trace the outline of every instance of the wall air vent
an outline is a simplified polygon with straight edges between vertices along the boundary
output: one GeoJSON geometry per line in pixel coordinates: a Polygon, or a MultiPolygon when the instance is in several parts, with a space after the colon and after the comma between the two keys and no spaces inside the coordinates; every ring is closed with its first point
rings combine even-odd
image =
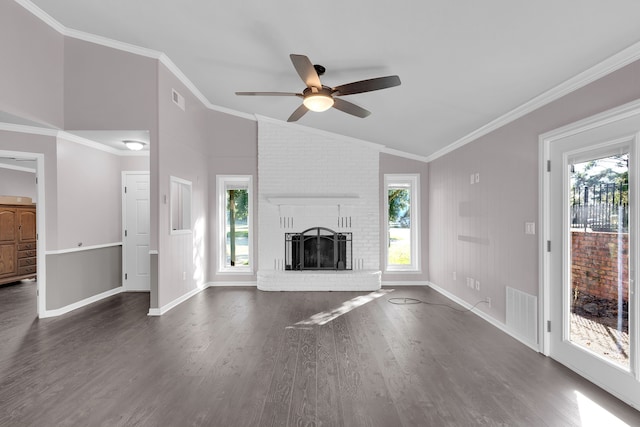
{"type": "Polygon", "coordinates": [[[184,111],[185,109],[185,100],[183,96],[178,93],[175,89],[172,89],[172,101],[179,107],[184,111]]]}

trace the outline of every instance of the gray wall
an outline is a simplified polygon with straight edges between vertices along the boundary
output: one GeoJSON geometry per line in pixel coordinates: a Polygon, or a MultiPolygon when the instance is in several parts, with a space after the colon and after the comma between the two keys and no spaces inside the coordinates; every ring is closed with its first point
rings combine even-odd
{"type": "Polygon", "coordinates": [[[53,127],[62,128],[64,123],[63,114],[63,65],[64,37],[14,1],[1,1],[0,6],[0,52],[2,52],[2,64],[0,68],[0,110],[24,118],[53,127]]]}
{"type": "Polygon", "coordinates": [[[158,302],[161,307],[206,283],[208,270],[207,261],[207,240],[208,226],[207,222],[208,190],[208,160],[207,121],[209,110],[161,63],[158,69],[158,109],[159,125],[157,177],[152,176],[152,195],[154,180],[161,201],[170,196],[169,185],[171,175],[192,182],[192,224],[193,232],[189,234],[170,234],[169,205],[162,202],[155,205],[152,199],[152,212],[156,210],[158,217],[158,302]],[[186,109],[182,110],[172,100],[172,89],[178,91],[185,99],[186,109]]]}
{"type": "Polygon", "coordinates": [[[258,213],[258,178],[257,150],[258,146],[257,127],[257,121],[242,118],[215,111],[208,111],[208,140],[210,148],[208,161],[209,169],[209,181],[208,234],[209,244],[208,261],[209,269],[208,276],[210,281],[217,282],[241,282],[256,281],[256,275],[223,275],[217,274],[217,262],[219,254],[218,236],[218,204],[216,182],[216,175],[249,175],[253,176],[254,238],[254,257],[253,262],[256,269],[258,264],[257,247],[257,238],[259,234],[257,217],[258,213]]]}
{"type": "Polygon", "coordinates": [[[59,139],[57,153],[58,177],[57,181],[58,213],[58,249],[74,248],[80,245],[89,246],[115,243],[122,241],[121,220],[122,216],[121,195],[121,165],[119,156],[72,142],[59,139]]]}
{"type": "Polygon", "coordinates": [[[48,310],[55,310],[118,287],[121,285],[122,268],[121,270],[122,249],[119,245],[112,247],[60,254],[46,256],[47,270],[47,281],[46,304],[48,310]]]}
{"type": "Polygon", "coordinates": [[[430,220],[429,253],[430,281],[472,304],[488,296],[492,298],[492,308],[482,305],[478,307],[501,322],[505,322],[505,287],[509,286],[533,295],[538,295],[538,236],[524,234],[525,222],[538,221],[538,136],[543,133],[625,103],[640,97],[640,62],[636,62],[523,117],[467,145],[431,162],[429,176],[429,216],[430,220]],[[479,292],[466,287],[465,277],[477,279],[481,284],[479,292]],[[469,174],[480,173],[480,182],[471,186],[469,174]],[[457,280],[453,280],[453,272],[457,273],[457,280]]]}
{"type": "Polygon", "coordinates": [[[429,199],[428,195],[429,187],[429,165],[423,162],[387,154],[381,152],[379,170],[380,175],[379,186],[381,194],[380,199],[380,247],[383,248],[386,243],[386,226],[384,223],[385,214],[384,210],[385,202],[385,196],[384,177],[385,174],[420,174],[420,221],[421,257],[420,261],[421,267],[421,273],[384,273],[385,259],[385,251],[381,249],[381,254],[380,265],[383,270],[382,280],[390,282],[395,281],[427,281],[429,277],[429,199]]]}

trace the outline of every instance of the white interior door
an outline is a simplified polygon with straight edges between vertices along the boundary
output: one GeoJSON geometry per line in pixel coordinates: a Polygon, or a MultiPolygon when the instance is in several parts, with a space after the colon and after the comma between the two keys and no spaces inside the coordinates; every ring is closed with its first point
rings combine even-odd
{"type": "Polygon", "coordinates": [[[150,179],[148,173],[132,172],[123,172],[123,283],[126,291],[150,291],[150,258],[149,254],[150,236],[150,179]]]}
{"type": "Polygon", "coordinates": [[[637,215],[638,169],[637,148],[640,117],[618,121],[555,140],[549,146],[551,169],[549,176],[549,232],[550,248],[548,277],[550,333],[548,339],[550,356],[634,406],[640,407],[640,385],[638,373],[638,337],[637,296],[635,290],[638,226],[637,215]]]}

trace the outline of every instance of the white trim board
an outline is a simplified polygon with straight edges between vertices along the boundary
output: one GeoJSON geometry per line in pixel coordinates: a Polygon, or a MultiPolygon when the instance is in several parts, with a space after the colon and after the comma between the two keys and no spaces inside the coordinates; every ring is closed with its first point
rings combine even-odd
{"type": "Polygon", "coordinates": [[[504,323],[500,322],[491,316],[451,293],[431,282],[427,282],[429,287],[454,302],[469,310],[473,313],[508,335],[535,351],[539,352],[538,348],[512,332],[504,323]]]}
{"type": "Polygon", "coordinates": [[[101,300],[120,293],[123,292],[123,288],[124,287],[120,286],[115,288],[101,293],[84,299],[61,308],[52,310],[45,310],[40,316],[40,318],[47,318],[59,316],[101,300]]]}
{"type": "Polygon", "coordinates": [[[150,308],[147,316],[161,316],[182,303],[206,289],[206,286],[201,288],[196,288],[177,298],[165,305],[159,308],[150,308]]]}
{"type": "MultiPolygon", "coordinates": [[[[381,285],[383,287],[419,287],[417,286],[429,287],[431,282],[421,280],[419,281],[400,281],[386,280],[382,280],[381,285]]],[[[382,274],[387,274],[386,272],[382,274]]]]}
{"type": "Polygon", "coordinates": [[[99,245],[85,246],[55,250],[46,251],[46,255],[56,255],[70,253],[80,252],[90,250],[106,248],[118,246],[122,246],[122,242],[113,242],[115,243],[101,244],[99,245]]]}
{"type": "Polygon", "coordinates": [[[207,282],[206,285],[207,288],[212,287],[210,288],[219,287],[257,287],[257,281],[214,281],[212,282],[207,282]]]}

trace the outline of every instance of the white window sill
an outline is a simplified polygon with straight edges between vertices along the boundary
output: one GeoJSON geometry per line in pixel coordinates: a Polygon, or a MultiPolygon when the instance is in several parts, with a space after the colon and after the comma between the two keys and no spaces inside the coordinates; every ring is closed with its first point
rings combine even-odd
{"type": "Polygon", "coordinates": [[[255,273],[252,269],[248,268],[249,269],[230,269],[218,270],[217,273],[219,275],[254,275],[255,273]]]}
{"type": "Polygon", "coordinates": [[[386,269],[383,274],[422,274],[422,270],[418,269],[386,269]]]}

